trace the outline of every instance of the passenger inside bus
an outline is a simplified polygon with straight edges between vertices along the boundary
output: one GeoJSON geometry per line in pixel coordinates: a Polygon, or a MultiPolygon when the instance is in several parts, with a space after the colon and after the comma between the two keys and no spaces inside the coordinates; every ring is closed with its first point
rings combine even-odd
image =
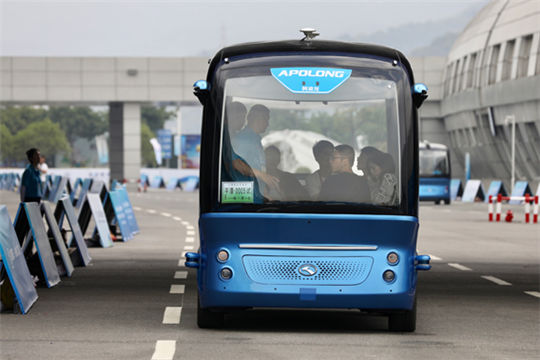
{"type": "Polygon", "coordinates": [[[226,113],[227,111],[226,117],[228,126],[228,130],[231,137],[235,136],[244,128],[246,121],[246,115],[247,111],[245,105],[239,102],[235,101],[230,104],[230,105],[226,107],[226,113]]]}
{"type": "Polygon", "coordinates": [[[281,158],[281,151],[275,146],[270,146],[265,149],[266,165],[267,173],[272,176],[278,179],[279,183],[278,188],[271,188],[268,190],[267,197],[272,200],[292,201],[307,200],[308,196],[307,192],[297,179],[296,176],[288,172],[283,171],[278,168],[281,158]]]}
{"type": "Polygon", "coordinates": [[[332,171],[330,163],[330,159],[332,156],[334,151],[334,147],[332,143],[325,140],[321,140],[314,145],[312,149],[315,160],[319,165],[319,169],[306,177],[306,189],[309,195],[312,200],[317,200],[321,191],[321,187],[327,177],[331,175],[332,171]]]}
{"type": "Polygon", "coordinates": [[[370,180],[371,187],[370,189],[372,202],[381,205],[388,205],[392,206],[397,204],[397,178],[395,174],[395,167],[394,162],[390,154],[379,151],[372,153],[368,160],[368,176],[370,180]]]}
{"type": "Polygon", "coordinates": [[[332,175],[328,177],[322,186],[319,198],[320,201],[348,202],[365,203],[370,201],[369,189],[366,179],[353,173],[352,168],[355,156],[354,149],[348,145],[337,145],[335,149],[330,161],[332,171],[332,175]]]}

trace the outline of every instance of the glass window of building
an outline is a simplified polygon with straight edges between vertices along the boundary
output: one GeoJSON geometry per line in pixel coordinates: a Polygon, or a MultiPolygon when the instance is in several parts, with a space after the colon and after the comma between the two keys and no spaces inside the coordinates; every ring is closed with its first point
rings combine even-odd
{"type": "Polygon", "coordinates": [[[510,80],[511,76],[511,71],[512,67],[513,57],[515,45],[515,40],[509,40],[506,44],[506,45],[503,58],[502,75],[501,80],[502,81],[510,80]]]}
{"type": "Polygon", "coordinates": [[[476,65],[477,57],[477,53],[474,53],[469,56],[469,60],[467,68],[466,83],[465,88],[472,88],[474,83],[474,76],[475,72],[474,70],[476,65]]]}
{"type": "Polygon", "coordinates": [[[533,35],[531,34],[523,37],[520,45],[519,52],[517,70],[517,77],[526,77],[528,73],[528,68],[533,37],[533,35]]]}
{"type": "Polygon", "coordinates": [[[459,87],[459,73],[461,66],[461,59],[460,59],[456,62],[453,73],[453,78],[452,93],[454,93],[458,91],[459,87]]]}
{"type": "Polygon", "coordinates": [[[493,84],[496,82],[497,68],[498,61],[500,50],[501,45],[497,44],[492,47],[491,56],[489,61],[488,74],[488,84],[493,84]]]}

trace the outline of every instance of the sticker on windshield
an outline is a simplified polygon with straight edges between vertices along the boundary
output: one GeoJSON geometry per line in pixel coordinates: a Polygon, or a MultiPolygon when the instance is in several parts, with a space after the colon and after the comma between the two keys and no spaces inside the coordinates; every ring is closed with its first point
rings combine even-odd
{"type": "Polygon", "coordinates": [[[246,181],[244,182],[222,182],[222,196],[221,203],[254,203],[254,181],[246,181]]]}
{"type": "Polygon", "coordinates": [[[341,85],[350,77],[352,70],[348,69],[326,68],[301,67],[299,68],[272,68],[271,72],[274,78],[278,80],[283,86],[293,93],[308,94],[329,94],[341,85]]]}

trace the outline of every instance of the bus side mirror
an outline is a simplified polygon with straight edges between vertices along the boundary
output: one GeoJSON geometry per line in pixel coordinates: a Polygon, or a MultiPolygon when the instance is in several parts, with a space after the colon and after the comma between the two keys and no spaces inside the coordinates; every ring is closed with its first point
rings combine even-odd
{"type": "Polygon", "coordinates": [[[207,81],[203,80],[199,80],[195,82],[193,86],[194,90],[194,95],[198,98],[202,105],[205,105],[209,97],[210,91],[210,85],[207,81]]]}
{"type": "Polygon", "coordinates": [[[423,102],[427,99],[428,95],[427,93],[428,89],[426,85],[422,83],[416,83],[413,88],[412,94],[413,102],[416,108],[420,108],[423,102]]]}

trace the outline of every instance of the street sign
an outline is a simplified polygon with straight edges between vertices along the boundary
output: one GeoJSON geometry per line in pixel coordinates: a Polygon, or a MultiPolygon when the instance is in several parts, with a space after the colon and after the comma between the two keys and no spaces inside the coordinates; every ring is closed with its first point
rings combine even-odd
{"type": "Polygon", "coordinates": [[[124,242],[130,240],[133,236],[123,205],[124,201],[123,200],[123,196],[118,190],[110,191],[109,194],[112,204],[117,222],[124,242]]]}

